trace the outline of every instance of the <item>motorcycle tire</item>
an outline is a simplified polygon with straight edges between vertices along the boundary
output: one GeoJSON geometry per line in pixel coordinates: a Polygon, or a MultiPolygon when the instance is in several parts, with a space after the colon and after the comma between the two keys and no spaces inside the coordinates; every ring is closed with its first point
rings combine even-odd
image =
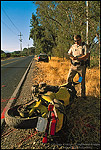
{"type": "Polygon", "coordinates": [[[26,129],[31,128],[35,128],[37,124],[38,118],[38,116],[33,117],[29,118],[23,118],[20,116],[18,111],[17,110],[19,106],[23,106],[22,105],[18,105],[16,106],[11,108],[6,111],[5,116],[5,121],[8,125],[9,126],[15,128],[26,129]]]}

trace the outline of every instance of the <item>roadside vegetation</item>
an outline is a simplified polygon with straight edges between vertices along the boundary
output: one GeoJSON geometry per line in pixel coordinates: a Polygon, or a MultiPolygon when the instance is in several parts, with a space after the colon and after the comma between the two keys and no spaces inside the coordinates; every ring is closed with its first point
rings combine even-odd
{"type": "MultiPolygon", "coordinates": [[[[36,69],[36,73],[37,71],[41,72],[39,74],[37,73],[35,74],[38,74],[38,78],[33,80],[39,82],[46,82],[47,84],[56,85],[60,85],[66,83],[67,77],[70,67],[71,63],[70,65],[70,60],[67,60],[65,57],[63,61],[63,58],[56,57],[52,57],[50,61],[49,59],[49,63],[40,62],[36,62],[37,67],[36,69]]],[[[95,67],[91,68],[87,68],[86,75],[86,92],[88,96],[100,97],[100,68],[98,67],[95,67]]],[[[80,94],[80,85],[76,85],[78,86],[76,87],[78,90],[78,94],[80,94]]],[[[74,81],[77,81],[78,79],[78,75],[76,75],[74,79],[74,81]]],[[[35,59],[37,60],[37,56],[35,59]]]]}
{"type": "Polygon", "coordinates": [[[35,48],[33,47],[28,48],[30,49],[25,48],[21,51],[16,51],[9,53],[5,53],[2,49],[1,52],[1,60],[4,60],[9,58],[18,57],[27,56],[36,54],[35,53],[35,48]]]}
{"type": "MultiPolygon", "coordinates": [[[[87,98],[86,100],[81,98],[80,95],[80,88],[81,90],[80,84],[76,86],[76,87],[78,98],[74,100],[73,104],[72,104],[70,109],[69,109],[67,114],[68,122],[66,129],[65,134],[61,131],[60,134],[60,136],[64,136],[64,138],[62,142],[67,142],[71,144],[75,144],[76,145],[81,144],[81,145],[77,147],[89,147],[93,149],[97,149],[95,148],[99,147],[100,141],[100,68],[98,67],[95,67],[91,68],[87,68],[86,75],[86,92],[87,98]]],[[[44,82],[49,85],[60,85],[66,83],[67,77],[69,70],[70,66],[70,62],[69,60],[57,57],[52,57],[49,63],[41,62],[37,62],[37,57],[35,57],[36,61],[34,71],[32,83],[34,84],[42,82],[44,82]]],[[[74,79],[74,81],[77,81],[78,79],[78,75],[76,75],[74,79]]]]}

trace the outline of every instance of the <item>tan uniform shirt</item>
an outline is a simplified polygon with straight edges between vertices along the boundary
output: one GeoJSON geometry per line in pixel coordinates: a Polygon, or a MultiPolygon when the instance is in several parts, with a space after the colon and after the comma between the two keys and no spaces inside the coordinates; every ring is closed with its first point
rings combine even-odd
{"type": "MultiPolygon", "coordinates": [[[[87,46],[85,45],[81,46],[83,45],[79,45],[76,44],[72,45],[68,52],[68,54],[72,54],[74,57],[79,56],[85,55],[89,52],[87,46]]],[[[74,60],[72,61],[74,62],[78,62],[80,61],[74,60]]]]}

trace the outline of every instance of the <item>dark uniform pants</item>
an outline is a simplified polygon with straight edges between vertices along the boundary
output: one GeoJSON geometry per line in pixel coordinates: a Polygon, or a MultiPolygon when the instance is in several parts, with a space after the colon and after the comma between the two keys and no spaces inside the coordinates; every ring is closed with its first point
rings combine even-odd
{"type": "Polygon", "coordinates": [[[84,64],[84,66],[76,65],[78,66],[71,65],[71,68],[70,68],[67,80],[67,84],[68,83],[73,81],[73,79],[77,73],[81,76],[82,76],[81,89],[81,95],[82,97],[85,96],[85,90],[86,92],[85,85],[85,80],[86,68],[84,64]]]}

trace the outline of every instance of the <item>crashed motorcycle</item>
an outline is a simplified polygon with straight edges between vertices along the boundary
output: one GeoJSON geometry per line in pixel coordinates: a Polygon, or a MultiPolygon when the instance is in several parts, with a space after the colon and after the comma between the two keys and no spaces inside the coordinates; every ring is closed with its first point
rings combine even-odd
{"type": "Polygon", "coordinates": [[[79,80],[76,82],[71,82],[67,84],[67,83],[60,86],[55,86],[47,85],[46,83],[42,83],[35,85],[33,85],[31,89],[32,95],[32,97],[30,101],[24,104],[18,105],[15,106],[7,110],[5,114],[5,121],[10,127],[17,128],[23,128],[21,129],[30,128],[34,128],[38,131],[40,132],[44,132],[43,143],[47,143],[47,136],[50,135],[54,135],[59,131],[64,128],[67,122],[66,111],[68,106],[71,106],[75,98],[76,96],[77,98],[77,92],[75,89],[75,85],[76,85],[82,82],[82,77],[79,77],[79,80]]]}

